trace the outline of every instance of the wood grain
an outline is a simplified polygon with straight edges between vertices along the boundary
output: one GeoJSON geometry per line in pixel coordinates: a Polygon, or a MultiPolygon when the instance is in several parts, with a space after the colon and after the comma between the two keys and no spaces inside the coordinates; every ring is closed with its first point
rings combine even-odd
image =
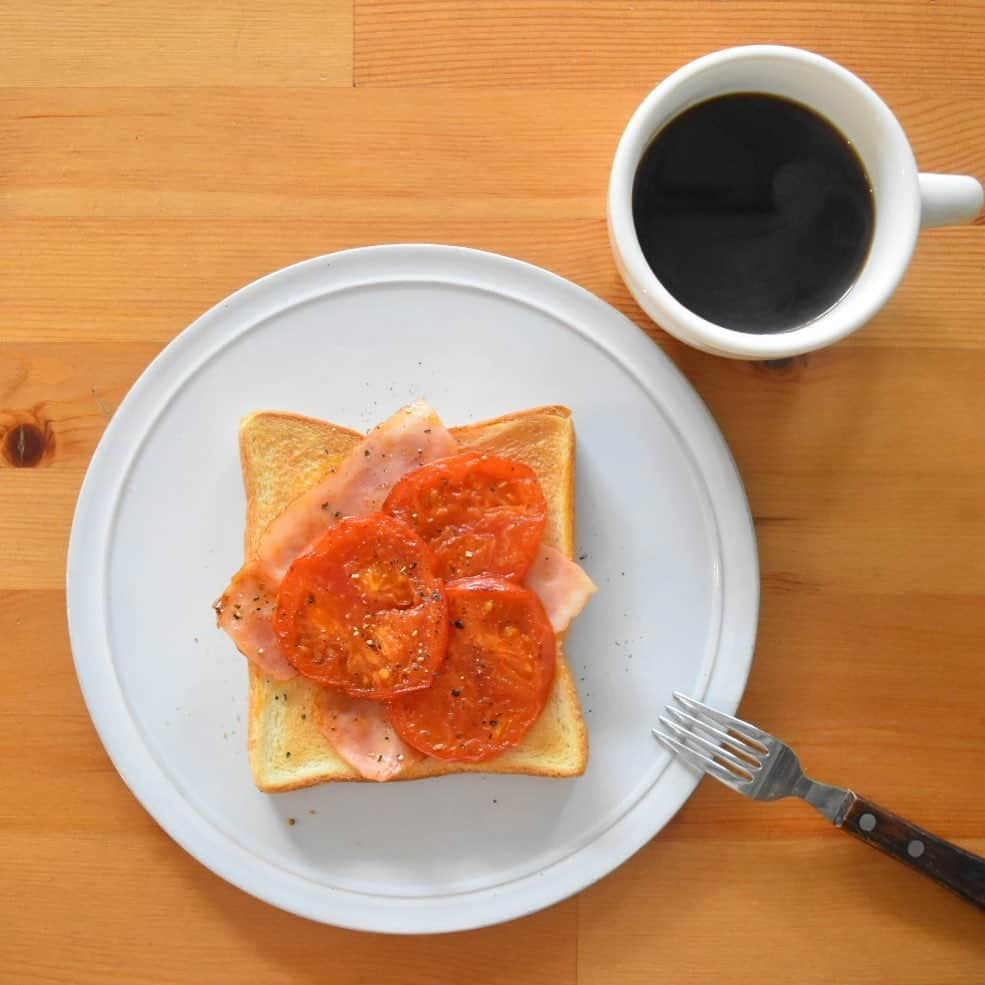
{"type": "Polygon", "coordinates": [[[313,85],[350,86],[352,81],[352,0],[325,0],[317,5],[301,0],[282,0],[275,5],[256,0],[215,0],[209,3],[180,0],[171,3],[95,2],[88,0],[33,0],[29,3],[4,0],[0,4],[0,60],[3,84],[21,86],[104,86],[313,85]]]}
{"type": "Polygon", "coordinates": [[[791,44],[819,51],[857,71],[880,90],[926,84],[938,89],[941,65],[947,63],[947,87],[981,85],[981,7],[977,0],[801,0],[780,6],[767,0],[687,3],[664,0],[547,0],[531,3],[491,0],[356,0],[354,76],[358,85],[418,86],[565,87],[581,90],[615,87],[629,83],[649,87],[679,66],[711,50],[738,44],[763,43],[791,44]]]}
{"type": "MultiPolygon", "coordinates": [[[[0,323],[9,342],[47,342],[71,340],[166,343],[212,305],[242,285],[292,262],[340,249],[386,242],[438,242],[459,244],[503,253],[549,268],[599,295],[639,323],[662,347],[681,361],[689,358],[684,347],[660,331],[642,315],[614,268],[603,219],[450,218],[440,210],[435,215],[401,218],[267,219],[229,218],[200,221],[193,218],[30,218],[5,221],[0,246],[0,323]]],[[[842,343],[842,349],[859,347],[944,349],[981,347],[982,331],[980,300],[985,244],[978,228],[933,231],[920,238],[913,263],[896,294],[866,328],[842,343]]],[[[714,370],[721,380],[748,372],[748,392],[787,387],[796,367],[764,373],[726,364],[714,370]]],[[[687,371],[701,372],[704,360],[691,356],[687,371]]]]}
{"type": "MultiPolygon", "coordinates": [[[[743,839],[678,843],[656,839],[634,860],[580,897],[579,980],[590,985],[651,985],[656,974],[667,981],[701,984],[723,977],[748,982],[795,982],[813,985],[849,980],[866,985],[889,983],[977,982],[982,973],[981,913],[943,889],[831,829],[835,837],[776,837],[753,846],[743,839]]],[[[702,788],[681,814],[704,810],[711,791],[702,788]]],[[[768,806],[749,804],[746,809],[768,811],[768,806]]],[[[985,841],[967,843],[981,853],[985,841]]]]}
{"type": "Polygon", "coordinates": [[[741,712],[793,743],[811,774],[853,787],[967,850],[985,853],[985,797],[980,756],[985,702],[985,456],[985,231],[982,226],[925,233],[901,289],[870,325],[837,348],[766,365],[715,360],[675,342],[644,318],[617,276],[606,241],[603,198],[609,165],[622,125],[654,81],[698,54],[731,44],[766,40],[806,45],[842,61],[879,89],[905,126],[923,169],[984,174],[985,6],[975,0],[729,0],[453,0],[188,4],[0,0],[0,642],[7,695],[0,711],[0,768],[8,780],[0,806],[0,981],[44,985],[189,985],[467,981],[588,985],[731,980],[784,983],[882,983],[976,985],[985,979],[981,914],[900,866],[843,836],[797,801],[754,805],[707,781],[656,840],[600,884],[550,910],[506,925],[449,937],[391,938],[326,928],[268,907],[220,881],[170,841],[122,784],[93,730],[73,673],[64,612],[64,558],[76,494],[101,433],[130,385],[166,343],[228,292],[271,270],[318,253],[379,242],[444,241],[507,253],[552,269],[605,298],[638,323],[690,378],[720,423],[747,485],[759,540],[763,599],[757,656],[741,712]],[[42,435],[37,465],[16,468],[4,442],[19,427],[42,435]]]}
{"type": "MultiPolygon", "coordinates": [[[[240,86],[183,88],[0,88],[0,132],[5,180],[0,186],[0,217],[226,218],[423,219],[603,218],[608,172],[620,132],[647,89],[504,90],[491,99],[487,91],[463,89],[452,100],[444,89],[340,89],[240,86]],[[509,139],[503,139],[503,121],[509,121],[509,139]]],[[[985,161],[985,134],[972,126],[985,96],[985,80],[971,91],[912,93],[896,107],[909,131],[922,168],[929,171],[973,171],[985,161]]]]}

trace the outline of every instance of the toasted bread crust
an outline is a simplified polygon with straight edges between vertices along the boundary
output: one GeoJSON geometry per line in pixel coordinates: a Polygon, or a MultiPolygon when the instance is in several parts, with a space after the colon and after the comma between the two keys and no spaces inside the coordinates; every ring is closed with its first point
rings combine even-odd
{"type": "MultiPolygon", "coordinates": [[[[240,431],[240,453],[247,498],[246,558],[254,558],[261,535],[272,520],[295,498],[339,464],[363,435],[333,424],[284,412],[257,412],[242,420],[240,431]]],[[[249,665],[249,760],[256,784],[262,792],[284,792],[331,781],[364,781],[362,776],[338,756],[318,728],[314,705],[318,687],[301,676],[286,682],[273,681],[249,665]]],[[[572,556],[574,548],[574,433],[569,409],[550,405],[451,430],[461,446],[516,459],[535,469],[549,505],[545,542],[572,556]]],[[[543,713],[520,745],[482,763],[453,763],[430,758],[417,763],[396,779],[409,780],[465,772],[521,774],[548,777],[581,775],[587,763],[587,733],[574,680],[559,638],[557,670],[553,690],[543,713]]]]}

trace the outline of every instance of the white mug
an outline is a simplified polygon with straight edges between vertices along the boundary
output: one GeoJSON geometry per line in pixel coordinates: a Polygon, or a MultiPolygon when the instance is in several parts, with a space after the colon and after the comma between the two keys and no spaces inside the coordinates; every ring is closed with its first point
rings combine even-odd
{"type": "Polygon", "coordinates": [[[758,360],[790,357],[834,343],[862,326],[888,299],[906,271],[921,227],[959,224],[974,219],[983,206],[983,185],[969,176],[918,173],[912,151],[899,121],[872,89],[845,68],[814,53],[791,47],[758,45],[726,49],[695,60],[669,76],[648,95],[634,113],[620,139],[611,170],[607,208],[609,235],[617,266],[631,293],[646,313],[665,330],[690,345],[720,356],[758,360]],[[661,283],[645,259],[635,229],[632,210],[633,183],[640,160],[659,130],[686,109],[715,96],[738,92],[763,93],[781,96],[809,107],[833,124],[850,141],[868,173],[874,200],[874,229],[868,256],[848,292],[823,313],[805,324],[767,335],[738,331],[706,320],[677,301],[661,283]]]}

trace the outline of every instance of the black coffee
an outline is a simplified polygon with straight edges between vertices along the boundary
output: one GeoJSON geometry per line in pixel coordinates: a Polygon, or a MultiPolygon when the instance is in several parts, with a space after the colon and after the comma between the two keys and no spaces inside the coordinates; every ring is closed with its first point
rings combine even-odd
{"type": "Polygon", "coordinates": [[[744,332],[778,332],[800,326],[823,313],[846,293],[862,267],[872,240],[875,207],[867,172],[846,138],[822,117],[801,105],[770,94],[738,93],[709,99],[684,111],[658,133],[640,161],[633,187],[633,218],[642,250],[654,273],[675,298],[693,312],[717,324],[744,332]]]}

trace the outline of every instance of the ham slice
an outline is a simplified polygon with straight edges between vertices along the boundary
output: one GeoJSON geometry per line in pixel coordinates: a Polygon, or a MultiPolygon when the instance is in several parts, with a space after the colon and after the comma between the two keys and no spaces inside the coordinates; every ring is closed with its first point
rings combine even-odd
{"type": "Polygon", "coordinates": [[[423,759],[423,755],[406,744],[392,727],[384,704],[365,699],[353,698],[341,692],[321,687],[316,704],[318,723],[320,730],[339,755],[366,779],[380,782],[392,779],[410,765],[423,759]]]}
{"type": "Polygon", "coordinates": [[[257,558],[243,566],[215,605],[218,625],[230,635],[240,652],[264,672],[279,681],[296,677],[296,671],[282,654],[272,624],[278,586],[292,562],[342,517],[379,510],[392,485],[411,469],[457,452],[457,443],[430,406],[418,400],[394,414],[357,445],[337,469],[291,503],[269,526],[260,539],[257,558]]]}
{"type": "Polygon", "coordinates": [[[458,449],[457,443],[430,406],[418,400],[399,411],[375,429],[347,456],[339,467],[298,498],[272,522],[261,537],[258,554],[278,580],[282,579],[292,562],[341,517],[363,514],[379,510],[393,485],[408,472],[436,459],[455,454],[458,449]]]}
{"type": "Polygon", "coordinates": [[[542,545],[534,562],[524,580],[524,585],[538,595],[555,632],[561,634],[584,607],[591,595],[597,591],[597,587],[579,565],[557,549],[542,545]]]}
{"type": "MultiPolygon", "coordinates": [[[[430,406],[420,400],[404,408],[371,432],[345,459],[339,467],[289,505],[262,534],[257,557],[242,567],[215,606],[219,625],[230,635],[239,650],[258,668],[275,680],[287,680],[298,673],[282,654],[272,624],[278,588],[291,563],[340,518],[379,510],[392,486],[407,473],[431,461],[457,453],[457,443],[430,406]]],[[[321,687],[317,700],[319,727],[338,754],[367,780],[384,781],[399,775],[408,766],[424,756],[404,743],[391,727],[385,705],[321,687]]],[[[556,633],[562,633],[597,589],[580,566],[556,549],[542,546],[524,584],[539,596],[556,633]]]]}
{"type": "Polygon", "coordinates": [[[273,578],[263,562],[257,560],[248,563],[237,573],[221,598],[215,605],[219,626],[226,631],[240,651],[257,667],[275,680],[284,681],[296,676],[297,672],[282,654],[273,626],[273,618],[280,578],[273,578]]]}

